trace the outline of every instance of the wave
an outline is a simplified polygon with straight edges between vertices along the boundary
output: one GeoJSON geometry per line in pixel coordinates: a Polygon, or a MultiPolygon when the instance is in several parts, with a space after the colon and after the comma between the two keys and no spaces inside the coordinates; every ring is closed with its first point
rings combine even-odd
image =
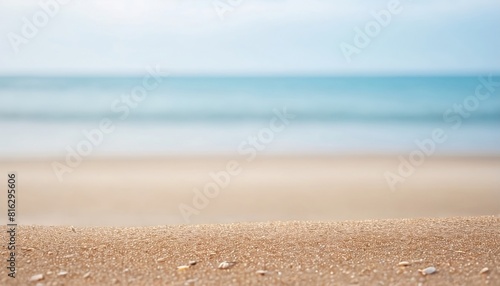
{"type": "MultiPolygon", "coordinates": [[[[268,120],[275,115],[271,112],[266,113],[240,112],[231,113],[229,112],[220,112],[204,113],[200,112],[186,113],[148,113],[144,112],[136,113],[132,113],[124,118],[120,117],[122,114],[112,112],[100,113],[67,112],[65,113],[60,112],[56,113],[38,112],[22,113],[4,112],[0,114],[0,120],[5,121],[25,121],[70,122],[93,121],[105,118],[120,121],[145,122],[202,122],[209,123],[253,121],[263,121],[268,120]]],[[[403,123],[420,123],[443,122],[444,118],[443,113],[433,113],[409,114],[405,113],[391,114],[384,113],[376,114],[364,114],[343,112],[331,114],[333,113],[308,112],[289,110],[288,112],[295,116],[294,121],[305,122],[312,122],[316,121],[321,122],[373,122],[388,123],[392,122],[403,123]]],[[[492,113],[483,112],[472,114],[471,118],[467,118],[467,122],[500,123],[500,112],[492,113]]]]}

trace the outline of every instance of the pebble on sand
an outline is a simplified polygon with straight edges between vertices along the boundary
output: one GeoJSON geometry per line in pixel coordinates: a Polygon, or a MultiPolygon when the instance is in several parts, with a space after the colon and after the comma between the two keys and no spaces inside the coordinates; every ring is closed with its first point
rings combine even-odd
{"type": "Polygon", "coordinates": [[[182,266],[178,266],[177,269],[180,270],[186,270],[190,268],[190,266],[188,265],[180,265],[182,266]]]}
{"type": "Polygon", "coordinates": [[[230,262],[225,261],[221,262],[218,266],[219,269],[228,269],[232,267],[233,265],[234,267],[235,262],[230,262]]]}
{"type": "Polygon", "coordinates": [[[398,262],[398,266],[406,266],[404,267],[409,266],[411,265],[411,263],[407,261],[403,261],[399,263],[398,262]]]}
{"type": "Polygon", "coordinates": [[[185,285],[194,285],[198,280],[198,278],[194,278],[192,279],[186,280],[184,284],[185,285]]]}
{"type": "Polygon", "coordinates": [[[481,270],[479,273],[480,274],[485,274],[489,272],[489,268],[486,267],[482,269],[481,270]]]}
{"type": "Polygon", "coordinates": [[[263,270],[258,270],[257,269],[256,274],[262,275],[266,275],[268,272],[269,271],[263,270]]]}
{"type": "Polygon", "coordinates": [[[192,260],[188,262],[188,265],[193,266],[197,264],[197,261],[192,260]]]}
{"type": "Polygon", "coordinates": [[[66,271],[61,271],[57,273],[57,276],[65,276],[69,273],[66,271]]]}
{"type": "Polygon", "coordinates": [[[37,275],[33,275],[29,280],[31,282],[39,281],[44,279],[44,275],[42,274],[35,274],[37,275]]]}
{"type": "Polygon", "coordinates": [[[163,262],[166,261],[166,258],[159,258],[155,261],[159,262],[163,262]]]}
{"type": "Polygon", "coordinates": [[[85,278],[89,278],[91,274],[91,272],[88,272],[84,274],[83,276],[84,280],[85,278]]]}
{"type": "Polygon", "coordinates": [[[425,276],[428,275],[433,274],[437,272],[437,269],[436,268],[431,266],[432,267],[428,267],[422,270],[418,270],[421,274],[425,276]]]}

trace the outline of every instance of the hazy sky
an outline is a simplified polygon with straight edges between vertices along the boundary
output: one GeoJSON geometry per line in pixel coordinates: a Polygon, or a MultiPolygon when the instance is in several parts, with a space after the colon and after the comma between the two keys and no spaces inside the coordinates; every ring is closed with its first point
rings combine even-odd
{"type": "Polygon", "coordinates": [[[340,48],[342,42],[352,45],[356,27],[363,29],[373,18],[370,12],[385,9],[390,1],[382,0],[361,1],[351,0],[238,0],[232,0],[236,5],[220,19],[214,4],[221,6],[231,0],[157,0],[68,0],[31,39],[23,36],[24,17],[33,23],[33,17],[44,13],[39,4],[56,0],[0,0],[0,74],[40,74],[143,73],[146,66],[159,64],[165,70],[173,74],[334,74],[465,73],[500,72],[500,0],[400,0],[402,12],[392,15],[390,23],[380,31],[360,53],[352,56],[352,62],[347,61],[340,48]],[[14,38],[17,42],[18,52],[13,51],[14,38]]]}

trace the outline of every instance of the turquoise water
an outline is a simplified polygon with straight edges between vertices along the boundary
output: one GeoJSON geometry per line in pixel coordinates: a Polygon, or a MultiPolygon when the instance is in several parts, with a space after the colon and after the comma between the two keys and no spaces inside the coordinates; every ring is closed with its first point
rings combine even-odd
{"type": "MultiPolygon", "coordinates": [[[[116,127],[114,132],[105,135],[102,144],[94,148],[92,155],[214,154],[237,154],[238,146],[250,136],[269,126],[269,122],[274,116],[273,109],[286,110],[295,116],[283,132],[274,134],[273,139],[259,152],[267,154],[325,153],[344,154],[401,153],[415,149],[415,140],[429,137],[435,128],[442,128],[450,138],[438,147],[437,152],[445,154],[500,154],[500,86],[496,87],[491,96],[467,111],[467,117],[451,112],[445,120],[444,114],[456,104],[462,104],[465,99],[474,97],[476,88],[481,82],[478,77],[307,77],[219,78],[167,77],[156,87],[147,92],[145,99],[128,106],[129,114],[125,114],[120,96],[130,94],[134,87],[142,86],[143,77],[59,77],[0,77],[0,129],[4,138],[0,143],[0,157],[33,156],[64,156],[66,146],[75,146],[85,138],[81,131],[96,128],[102,118],[109,118],[116,127]],[[463,124],[455,126],[459,117],[463,124]]],[[[500,82],[500,77],[494,77],[493,81],[500,82]]]]}

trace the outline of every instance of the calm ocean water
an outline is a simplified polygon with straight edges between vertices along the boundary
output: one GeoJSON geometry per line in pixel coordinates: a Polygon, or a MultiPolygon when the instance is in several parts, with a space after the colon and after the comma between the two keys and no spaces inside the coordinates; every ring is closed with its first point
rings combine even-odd
{"type": "Polygon", "coordinates": [[[126,105],[120,101],[122,95],[130,94],[134,87],[142,85],[142,77],[99,78],[85,77],[52,78],[48,77],[0,77],[0,128],[2,136],[0,143],[0,157],[4,158],[21,156],[64,157],[66,146],[75,146],[85,138],[81,131],[96,128],[102,118],[110,118],[117,129],[112,133],[104,135],[103,144],[94,148],[92,155],[209,154],[213,153],[236,154],[241,143],[268,126],[274,115],[273,110],[286,108],[295,117],[283,132],[277,133],[261,152],[267,154],[301,154],[322,153],[345,154],[402,153],[416,149],[415,140],[429,137],[435,128],[443,128],[449,139],[438,146],[437,152],[443,154],[500,154],[500,88],[470,111],[470,117],[449,113],[447,122],[443,115],[456,104],[462,104],[466,98],[474,97],[476,88],[480,82],[478,77],[342,77],[324,78],[306,77],[284,78],[166,78],[126,115],[117,108],[126,105]],[[452,128],[458,117],[463,122],[459,128],[452,128]]]}

